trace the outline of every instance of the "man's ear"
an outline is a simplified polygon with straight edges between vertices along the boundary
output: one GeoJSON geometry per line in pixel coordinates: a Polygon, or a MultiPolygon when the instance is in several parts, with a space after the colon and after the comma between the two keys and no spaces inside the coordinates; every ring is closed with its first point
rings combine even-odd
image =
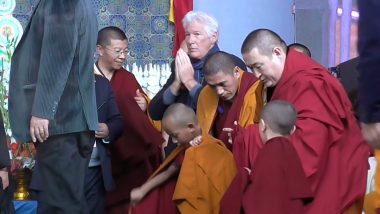
{"type": "Polygon", "coordinates": [[[219,37],[218,32],[214,32],[210,37],[210,38],[214,45],[215,44],[216,44],[218,40],[218,35],[219,37]]]}
{"type": "Polygon", "coordinates": [[[240,76],[240,74],[238,66],[235,66],[234,71],[233,69],[234,77],[238,79],[240,76]]]}
{"type": "Polygon", "coordinates": [[[194,123],[188,123],[187,126],[192,133],[196,131],[195,130],[196,128],[194,123]]]}
{"type": "Polygon", "coordinates": [[[290,132],[290,135],[294,133],[296,129],[296,128],[295,124],[290,132]]]}
{"type": "Polygon", "coordinates": [[[281,48],[279,47],[274,47],[273,50],[273,54],[277,56],[279,56],[283,54],[283,52],[281,48]]]}
{"type": "Polygon", "coordinates": [[[100,45],[96,45],[96,51],[101,57],[103,54],[103,47],[100,45]]]}

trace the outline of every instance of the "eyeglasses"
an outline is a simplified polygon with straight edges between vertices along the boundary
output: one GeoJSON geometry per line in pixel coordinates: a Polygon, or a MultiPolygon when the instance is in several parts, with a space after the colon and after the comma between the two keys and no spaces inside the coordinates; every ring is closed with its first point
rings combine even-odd
{"type": "Polygon", "coordinates": [[[124,56],[129,56],[129,51],[127,48],[126,50],[112,49],[105,47],[104,48],[111,51],[112,51],[115,56],[121,56],[121,54],[124,54],[124,56]]]}

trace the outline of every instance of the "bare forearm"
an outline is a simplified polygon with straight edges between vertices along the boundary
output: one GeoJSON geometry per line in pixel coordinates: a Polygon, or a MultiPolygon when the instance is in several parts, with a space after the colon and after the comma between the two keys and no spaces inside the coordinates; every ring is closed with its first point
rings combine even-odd
{"type": "Polygon", "coordinates": [[[152,190],[163,184],[166,181],[172,177],[178,170],[177,166],[171,165],[168,169],[161,173],[156,176],[141,186],[141,190],[146,194],[150,192],[152,190]]]}

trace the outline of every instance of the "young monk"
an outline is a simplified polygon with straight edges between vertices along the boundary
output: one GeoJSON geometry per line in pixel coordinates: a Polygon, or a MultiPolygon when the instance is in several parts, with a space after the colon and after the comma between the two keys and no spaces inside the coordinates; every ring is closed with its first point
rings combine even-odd
{"type": "Polygon", "coordinates": [[[312,201],[313,197],[310,186],[303,171],[301,163],[295,149],[287,137],[295,131],[296,111],[293,105],[285,101],[277,100],[269,103],[265,106],[261,114],[261,119],[259,125],[259,130],[260,136],[265,145],[259,153],[251,173],[251,185],[249,185],[243,199],[243,208],[245,213],[266,214],[284,214],[291,213],[296,214],[305,213],[304,205],[312,201]]]}
{"type": "Polygon", "coordinates": [[[172,213],[219,213],[219,204],[223,195],[236,173],[236,166],[232,154],[224,145],[224,143],[207,134],[202,134],[194,111],[189,107],[183,104],[178,103],[170,106],[165,112],[162,121],[163,128],[172,138],[174,143],[178,144],[177,148],[172,152],[161,166],[156,171],[147,182],[140,187],[132,190],[131,195],[131,203],[135,204],[141,201],[138,205],[134,207],[132,213],[163,213],[167,214],[172,213]],[[189,148],[189,142],[198,136],[202,136],[202,144],[196,147],[189,148]],[[173,181],[177,181],[174,190],[173,181]],[[182,159],[181,155],[186,150],[185,154],[182,159]]]}

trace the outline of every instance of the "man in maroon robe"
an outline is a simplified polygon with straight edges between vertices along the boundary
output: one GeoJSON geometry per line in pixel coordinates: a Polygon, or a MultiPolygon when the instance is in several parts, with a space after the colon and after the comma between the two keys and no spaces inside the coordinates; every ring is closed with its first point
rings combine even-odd
{"type": "Polygon", "coordinates": [[[232,149],[231,142],[237,131],[238,127],[244,127],[259,122],[260,113],[264,104],[263,95],[263,85],[255,76],[248,72],[244,72],[241,68],[239,68],[232,55],[222,51],[218,51],[211,56],[207,58],[204,67],[204,77],[207,84],[202,90],[199,96],[197,106],[197,117],[203,131],[210,134],[224,142],[227,148],[232,149]]]}
{"type": "MultiPolygon", "coordinates": [[[[276,87],[271,100],[284,100],[294,104],[298,114],[296,125],[297,129],[289,138],[296,150],[301,160],[303,168],[315,197],[313,202],[307,207],[307,213],[319,214],[324,213],[361,213],[362,207],[362,201],[365,191],[368,166],[368,148],[364,141],[357,122],[354,116],[350,102],[341,84],[320,65],[310,58],[293,50],[288,51],[284,42],[276,33],[266,29],[259,29],[249,33],[242,46],[242,52],[245,63],[267,87],[276,87]]],[[[251,167],[255,160],[257,152],[255,151],[262,143],[258,137],[258,126],[251,126],[243,134],[242,141],[235,140],[234,148],[240,148],[241,154],[241,164],[251,167]]]]}
{"type": "Polygon", "coordinates": [[[130,194],[132,189],[143,184],[160,164],[161,160],[161,146],[164,141],[160,132],[155,129],[146,112],[147,104],[148,100],[141,87],[138,83],[133,74],[122,68],[124,62],[128,53],[128,41],[123,31],[116,27],[106,27],[99,31],[97,46],[97,51],[99,54],[99,59],[94,68],[96,73],[102,75],[107,78],[110,82],[115,95],[117,104],[124,121],[124,130],[122,135],[110,146],[111,156],[112,172],[116,186],[114,191],[108,193],[107,198],[107,213],[127,213],[129,208],[130,194]]]}

